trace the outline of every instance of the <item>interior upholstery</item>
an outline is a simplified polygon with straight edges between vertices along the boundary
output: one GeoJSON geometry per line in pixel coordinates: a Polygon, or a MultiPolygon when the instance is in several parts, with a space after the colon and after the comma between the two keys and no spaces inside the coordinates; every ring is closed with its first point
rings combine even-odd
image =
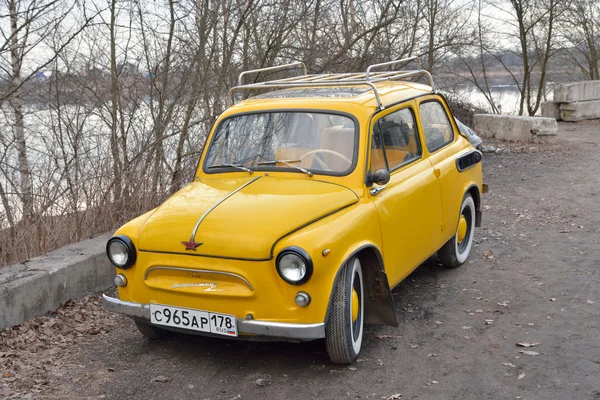
{"type": "Polygon", "coordinates": [[[308,152],[312,150],[311,148],[299,147],[291,147],[287,148],[280,148],[275,150],[275,160],[297,160],[301,157],[308,152]]]}
{"type": "MultiPolygon", "coordinates": [[[[321,134],[320,143],[320,148],[334,151],[339,153],[352,160],[353,156],[355,133],[354,129],[341,126],[335,126],[324,129],[321,134]]],[[[348,169],[351,166],[348,162],[337,156],[325,153],[320,153],[317,156],[322,158],[329,167],[334,170],[341,171],[348,169]]]]}

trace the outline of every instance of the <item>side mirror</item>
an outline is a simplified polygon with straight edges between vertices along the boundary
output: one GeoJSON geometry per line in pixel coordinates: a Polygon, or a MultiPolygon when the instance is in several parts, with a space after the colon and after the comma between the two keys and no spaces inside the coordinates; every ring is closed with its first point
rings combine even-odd
{"type": "Polygon", "coordinates": [[[372,173],[370,177],[370,181],[379,185],[384,185],[388,183],[390,179],[390,174],[388,170],[386,169],[380,169],[372,173]]]}

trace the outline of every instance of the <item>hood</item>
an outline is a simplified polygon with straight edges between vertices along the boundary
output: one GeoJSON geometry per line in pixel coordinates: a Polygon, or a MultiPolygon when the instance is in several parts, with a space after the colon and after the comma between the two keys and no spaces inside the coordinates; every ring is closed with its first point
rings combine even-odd
{"type": "Polygon", "coordinates": [[[349,189],[339,185],[312,179],[283,178],[270,176],[247,176],[234,179],[208,179],[188,185],[175,194],[154,211],[141,228],[139,235],[139,250],[246,259],[262,260],[271,258],[271,249],[276,241],[287,234],[325,216],[357,202],[359,198],[349,189]],[[187,250],[183,242],[189,242],[194,231],[192,242],[201,243],[195,250],[187,250]]]}

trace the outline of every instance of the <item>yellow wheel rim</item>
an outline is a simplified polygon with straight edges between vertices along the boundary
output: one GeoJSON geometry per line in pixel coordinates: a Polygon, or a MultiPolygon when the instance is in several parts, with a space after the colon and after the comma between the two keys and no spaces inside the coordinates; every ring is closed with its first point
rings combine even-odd
{"type": "Polygon", "coordinates": [[[355,289],[353,289],[352,292],[352,322],[354,322],[357,320],[359,313],[359,298],[357,293],[355,289]]]}
{"type": "Polygon", "coordinates": [[[461,214],[458,226],[457,235],[457,241],[459,245],[464,239],[466,235],[467,231],[467,223],[466,219],[463,214],[462,216],[461,214]]]}

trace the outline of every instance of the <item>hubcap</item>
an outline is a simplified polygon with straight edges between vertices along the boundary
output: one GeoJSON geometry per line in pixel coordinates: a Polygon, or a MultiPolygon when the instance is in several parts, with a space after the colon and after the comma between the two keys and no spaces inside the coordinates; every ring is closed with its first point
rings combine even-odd
{"type": "Polygon", "coordinates": [[[359,307],[360,309],[359,303],[359,299],[357,291],[353,287],[352,294],[352,322],[354,322],[357,320],[359,313],[359,307]]]}
{"type": "Polygon", "coordinates": [[[466,235],[468,226],[467,221],[464,215],[461,215],[460,218],[458,226],[457,237],[458,244],[460,244],[464,239],[466,235]]]}

